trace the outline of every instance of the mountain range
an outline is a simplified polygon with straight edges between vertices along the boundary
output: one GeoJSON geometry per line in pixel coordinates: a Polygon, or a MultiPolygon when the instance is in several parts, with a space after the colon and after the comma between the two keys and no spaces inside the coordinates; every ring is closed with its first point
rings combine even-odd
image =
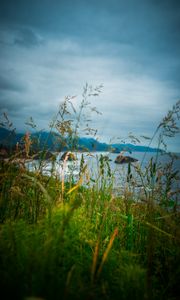
{"type": "MultiPolygon", "coordinates": [[[[76,149],[83,151],[110,151],[115,153],[119,153],[120,151],[135,152],[155,152],[160,151],[156,148],[148,147],[148,146],[129,144],[131,143],[123,143],[117,144],[119,143],[111,144],[103,143],[93,138],[80,137],[76,139],[76,149]]],[[[71,138],[66,138],[62,137],[57,133],[53,132],[39,131],[40,132],[31,133],[30,137],[33,142],[33,147],[40,149],[47,149],[51,151],[56,151],[71,150],[71,146],[70,146],[72,142],[71,138]]],[[[22,144],[24,139],[25,133],[16,133],[5,128],[1,127],[0,130],[0,144],[2,148],[3,146],[10,147],[14,147],[17,143],[22,144]]]]}

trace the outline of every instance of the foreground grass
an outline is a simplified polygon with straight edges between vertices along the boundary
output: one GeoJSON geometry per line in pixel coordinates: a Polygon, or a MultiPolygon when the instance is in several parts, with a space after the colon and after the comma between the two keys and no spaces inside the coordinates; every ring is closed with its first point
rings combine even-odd
{"type": "Polygon", "coordinates": [[[55,178],[43,176],[39,172],[31,174],[24,169],[10,164],[1,164],[0,232],[0,290],[5,299],[25,299],[29,297],[38,297],[44,299],[160,299],[176,300],[180,294],[179,282],[180,274],[180,213],[173,207],[172,209],[155,203],[151,195],[143,202],[133,200],[133,195],[127,191],[123,197],[113,196],[112,190],[103,182],[103,189],[97,189],[95,185],[85,189],[78,183],[75,187],[72,183],[66,184],[55,178]]]}

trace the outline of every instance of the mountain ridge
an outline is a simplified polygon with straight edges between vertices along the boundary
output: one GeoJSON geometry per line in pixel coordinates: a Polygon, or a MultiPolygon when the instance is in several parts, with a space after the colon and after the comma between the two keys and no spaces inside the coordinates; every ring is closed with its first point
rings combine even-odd
{"type": "MultiPolygon", "coordinates": [[[[114,153],[118,153],[122,151],[130,152],[153,152],[162,151],[159,149],[150,147],[143,145],[136,145],[129,143],[118,143],[110,144],[99,141],[91,137],[90,138],[86,137],[80,137],[76,139],[77,145],[77,150],[84,151],[82,150],[93,151],[109,151],[114,153]]],[[[70,141],[66,138],[61,137],[57,132],[38,131],[40,132],[30,133],[31,138],[38,143],[40,148],[47,148],[51,151],[70,150],[71,147],[66,146],[70,141]]],[[[23,143],[23,139],[26,133],[16,133],[5,128],[0,127],[0,142],[1,146],[14,147],[18,143],[23,143]]]]}

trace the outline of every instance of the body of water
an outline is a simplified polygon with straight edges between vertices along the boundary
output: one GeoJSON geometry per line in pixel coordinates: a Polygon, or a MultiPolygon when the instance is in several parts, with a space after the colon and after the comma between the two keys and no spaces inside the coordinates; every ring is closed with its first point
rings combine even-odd
{"type": "MultiPolygon", "coordinates": [[[[75,155],[77,159],[76,161],[68,161],[64,162],[60,160],[63,153],[57,154],[55,162],[45,161],[41,162],[37,160],[31,161],[26,164],[27,167],[30,171],[41,170],[43,174],[51,176],[55,176],[61,179],[63,178],[67,181],[73,179],[75,183],[80,177],[80,170],[82,155],[84,160],[84,166],[87,166],[85,171],[83,177],[84,184],[97,183],[102,184],[102,180],[99,179],[102,178],[102,173],[104,170],[104,177],[107,185],[113,183],[113,189],[123,189],[127,183],[128,169],[128,164],[117,164],[114,162],[118,154],[114,153],[102,152],[86,152],[84,153],[76,152],[75,155]],[[102,156],[108,158],[108,163],[104,162],[104,166],[105,167],[101,168],[100,157],[102,156]]],[[[142,182],[137,172],[137,169],[141,170],[143,174],[151,159],[151,158],[163,167],[164,167],[170,162],[170,158],[167,154],[154,153],[150,152],[145,154],[144,152],[133,152],[131,155],[124,153],[124,155],[127,155],[137,159],[138,161],[134,163],[131,163],[131,182],[134,182],[134,189],[140,191],[142,187],[142,182]]],[[[173,168],[172,172],[178,170],[180,173],[180,154],[177,154],[177,158],[174,162],[173,168]]],[[[177,188],[178,183],[176,180],[174,188],[177,188]]]]}

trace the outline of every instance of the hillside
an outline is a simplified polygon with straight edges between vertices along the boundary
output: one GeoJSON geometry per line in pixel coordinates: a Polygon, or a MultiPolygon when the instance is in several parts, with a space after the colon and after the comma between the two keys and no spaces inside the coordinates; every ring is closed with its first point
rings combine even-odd
{"type": "MultiPolygon", "coordinates": [[[[115,153],[119,153],[120,151],[135,152],[154,152],[158,151],[158,149],[140,145],[136,145],[128,143],[120,144],[109,144],[100,142],[93,138],[81,137],[77,139],[77,150],[98,151],[110,151],[115,153]]],[[[48,149],[52,151],[61,151],[71,149],[71,140],[63,138],[58,134],[54,132],[49,133],[45,131],[39,131],[41,132],[32,133],[31,138],[33,142],[33,147],[38,149],[42,149],[44,148],[48,149]]],[[[3,146],[10,147],[15,147],[16,143],[23,144],[24,133],[18,133],[12,132],[4,128],[0,128],[0,143],[2,148],[3,146]]]]}

